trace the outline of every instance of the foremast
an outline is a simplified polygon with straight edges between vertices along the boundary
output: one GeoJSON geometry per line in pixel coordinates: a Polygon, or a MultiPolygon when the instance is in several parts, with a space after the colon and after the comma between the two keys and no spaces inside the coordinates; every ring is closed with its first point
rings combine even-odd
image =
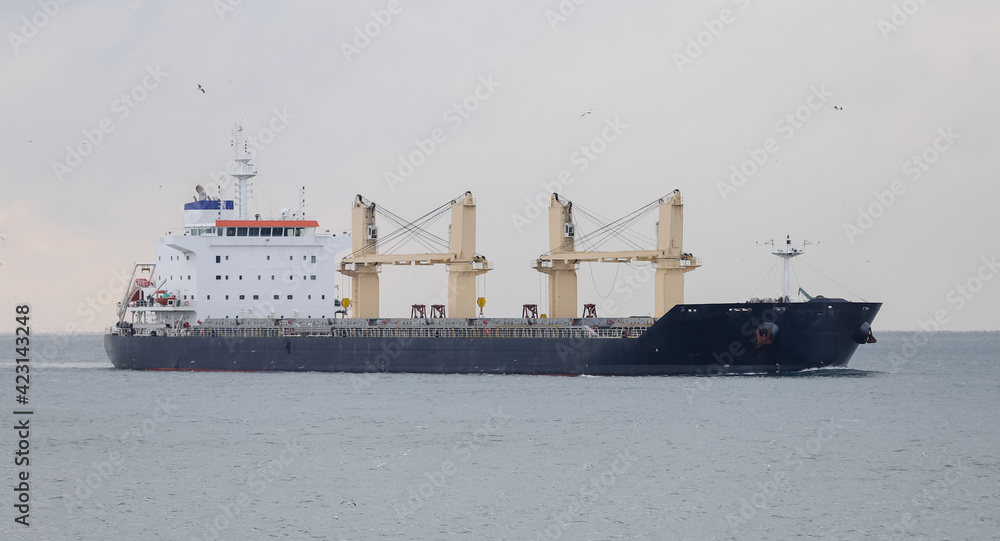
{"type": "Polygon", "coordinates": [[[790,276],[791,272],[790,264],[791,258],[804,254],[804,246],[806,242],[804,241],[802,246],[796,247],[791,244],[790,235],[787,235],[785,245],[776,244],[773,240],[768,243],[772,245],[772,254],[783,259],[783,291],[782,298],[783,302],[790,302],[791,294],[790,276]]]}

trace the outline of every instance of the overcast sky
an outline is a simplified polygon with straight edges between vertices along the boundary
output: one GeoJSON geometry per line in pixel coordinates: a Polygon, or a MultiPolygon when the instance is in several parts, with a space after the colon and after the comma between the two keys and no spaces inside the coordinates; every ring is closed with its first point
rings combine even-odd
{"type": "MultiPolygon", "coordinates": [[[[991,1],[841,0],[824,2],[732,0],[706,2],[490,1],[218,2],[4,2],[2,6],[0,172],[0,269],[2,306],[30,302],[35,330],[98,330],[114,322],[113,307],[133,261],[152,259],[157,238],[181,222],[180,208],[231,159],[230,130],[237,119],[259,138],[254,210],[266,216],[296,205],[299,186],[307,186],[307,211],[327,229],[348,228],[351,197],[359,193],[404,217],[415,218],[469,189],[478,200],[478,250],[496,266],[484,281],[488,316],[519,316],[522,303],[546,303],[530,261],[548,249],[545,219],[535,219],[534,199],[544,203],[553,188],[582,208],[613,220],[679,188],[685,201],[685,250],[703,259],[703,267],[685,276],[687,302],[729,302],[779,294],[776,259],[758,243],[787,235],[817,243],[796,260],[794,285],[814,294],[885,302],[875,329],[912,329],[938,312],[949,330],[1000,329],[1000,290],[997,234],[1000,67],[1000,7],[991,1]]],[[[595,302],[601,315],[649,314],[653,309],[652,282],[640,268],[605,264],[580,268],[580,302],[595,302]]],[[[439,300],[446,279],[444,267],[383,269],[382,314],[407,317],[410,304],[439,300]]],[[[652,220],[637,224],[638,232],[652,237],[652,220]]],[[[581,218],[581,233],[595,229],[581,218]]]]}

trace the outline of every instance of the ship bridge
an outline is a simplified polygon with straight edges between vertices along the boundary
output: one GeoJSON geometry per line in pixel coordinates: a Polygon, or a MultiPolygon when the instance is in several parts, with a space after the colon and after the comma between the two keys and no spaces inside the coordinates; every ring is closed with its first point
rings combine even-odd
{"type": "Polygon", "coordinates": [[[233,145],[236,149],[233,197],[211,196],[199,185],[193,200],[183,205],[183,226],[167,231],[157,244],[155,260],[135,264],[128,287],[119,304],[119,324],[167,324],[174,328],[197,324],[210,318],[283,318],[328,319],[343,313],[336,285],[337,255],[349,249],[349,238],[319,229],[319,222],[308,218],[305,211],[305,187],[301,188],[297,208],[282,210],[267,218],[248,212],[251,193],[250,180],[257,173],[251,165],[241,127],[235,126],[233,145]]]}

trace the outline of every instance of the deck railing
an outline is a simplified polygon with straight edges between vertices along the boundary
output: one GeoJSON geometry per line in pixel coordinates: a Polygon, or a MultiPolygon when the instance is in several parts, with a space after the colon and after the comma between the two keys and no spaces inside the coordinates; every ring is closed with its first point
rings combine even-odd
{"type": "Polygon", "coordinates": [[[649,327],[631,327],[594,328],[583,326],[546,327],[540,326],[510,327],[405,327],[401,326],[383,327],[322,327],[316,326],[288,327],[284,326],[272,327],[251,326],[172,328],[142,326],[133,328],[110,327],[108,333],[118,335],[145,336],[238,338],[296,336],[314,337],[369,338],[459,338],[482,339],[537,338],[639,338],[649,327]]]}

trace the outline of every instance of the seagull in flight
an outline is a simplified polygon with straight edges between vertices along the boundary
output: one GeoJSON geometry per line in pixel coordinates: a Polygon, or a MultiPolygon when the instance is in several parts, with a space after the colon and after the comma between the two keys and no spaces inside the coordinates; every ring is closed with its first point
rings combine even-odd
{"type": "Polygon", "coordinates": [[[592,113],[594,111],[592,110],[588,110],[580,115],[580,117],[582,117],[592,113]]]}
{"type": "Polygon", "coordinates": [[[841,106],[836,106],[836,105],[831,108],[834,108],[836,110],[843,110],[843,107],[841,106]]]}
{"type": "Polygon", "coordinates": [[[204,95],[205,92],[205,89],[199,84],[197,84],[197,89],[201,91],[204,95]]]}

